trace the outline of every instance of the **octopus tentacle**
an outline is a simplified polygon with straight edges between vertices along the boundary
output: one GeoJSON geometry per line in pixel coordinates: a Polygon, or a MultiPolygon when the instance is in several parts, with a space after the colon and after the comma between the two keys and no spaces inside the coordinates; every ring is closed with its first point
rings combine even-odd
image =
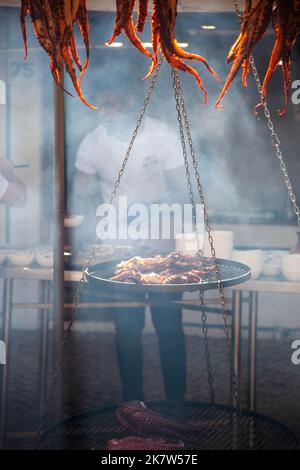
{"type": "Polygon", "coordinates": [[[192,67],[186,64],[180,59],[174,55],[170,53],[170,51],[162,46],[162,51],[164,56],[173,68],[176,68],[185,72],[187,72],[194,76],[197,82],[199,87],[203,93],[204,95],[204,104],[206,104],[208,100],[208,94],[206,89],[204,88],[203,83],[197,71],[192,67]]]}
{"type": "Polygon", "coordinates": [[[77,8],[76,20],[83,40],[85,45],[86,55],[86,59],[82,69],[79,82],[81,83],[84,75],[88,67],[90,58],[90,50],[89,27],[89,22],[87,14],[86,4],[86,0],[80,0],[78,10],[77,8]]]}
{"type": "Polygon", "coordinates": [[[85,99],[81,90],[80,84],[77,78],[76,74],[72,61],[69,49],[65,47],[62,51],[62,56],[63,56],[66,69],[71,79],[75,89],[78,95],[82,102],[90,108],[96,111],[97,107],[93,106],[85,99]]]}
{"type": "Polygon", "coordinates": [[[273,0],[254,0],[256,1],[247,0],[244,14],[242,20],[241,33],[230,50],[227,59],[228,63],[233,60],[233,63],[223,88],[215,105],[216,109],[220,109],[220,104],[240,68],[244,65],[243,78],[243,85],[247,86],[247,77],[249,70],[249,58],[253,47],[263,36],[268,26],[272,16],[273,0]]]}
{"type": "Polygon", "coordinates": [[[144,29],[145,24],[147,19],[148,14],[148,10],[149,0],[139,0],[138,7],[138,16],[136,26],[136,30],[140,33],[142,33],[144,29]]]}
{"type": "Polygon", "coordinates": [[[114,42],[115,38],[120,35],[123,29],[128,38],[135,47],[141,52],[148,57],[152,58],[151,54],[144,46],[141,41],[136,34],[133,21],[133,11],[135,0],[117,0],[117,10],[115,20],[115,24],[113,34],[106,44],[110,45],[114,42]]]}
{"type": "Polygon", "coordinates": [[[265,76],[262,88],[265,99],[267,95],[267,87],[268,83],[278,66],[281,66],[283,75],[285,103],[282,110],[278,110],[278,114],[282,117],[286,112],[289,100],[289,93],[291,78],[290,72],[291,62],[291,51],[295,43],[300,24],[300,13],[294,9],[294,4],[291,6],[289,1],[285,0],[278,0],[276,8],[273,12],[273,26],[275,30],[276,37],[267,72],[265,76]]]}
{"type": "Polygon", "coordinates": [[[83,67],[81,63],[80,57],[79,57],[76,43],[74,35],[72,35],[70,39],[70,49],[72,53],[73,58],[80,72],[84,71],[83,70],[83,67]]]}
{"type": "Polygon", "coordinates": [[[136,34],[135,31],[134,27],[133,18],[131,17],[129,21],[126,24],[124,30],[126,35],[133,45],[142,53],[150,58],[152,58],[152,54],[148,51],[136,34]]]}
{"type": "Polygon", "coordinates": [[[294,8],[294,9],[296,12],[300,12],[300,0],[293,0],[294,8]]]}
{"type": "Polygon", "coordinates": [[[247,57],[249,58],[245,59],[242,65],[243,72],[242,75],[242,83],[244,87],[247,87],[247,78],[249,73],[250,67],[250,57],[247,57]]]}
{"type": "Polygon", "coordinates": [[[40,44],[48,54],[50,59],[50,70],[54,80],[58,86],[64,89],[69,95],[73,96],[63,88],[62,82],[63,72],[64,65],[67,72],[70,76],[76,91],[80,99],[90,108],[95,109],[84,97],[81,90],[81,81],[78,80],[74,66],[75,63],[81,72],[80,78],[82,78],[82,72],[87,68],[89,53],[89,40],[88,21],[86,9],[86,0],[23,0],[21,12],[21,23],[26,53],[27,51],[27,39],[25,25],[25,17],[29,13],[35,34],[40,44]],[[85,42],[87,53],[87,59],[83,68],[78,54],[74,30],[75,21],[77,22],[85,42]]]}
{"type": "Polygon", "coordinates": [[[148,79],[152,74],[156,68],[158,64],[159,42],[159,30],[160,30],[157,16],[156,7],[154,3],[153,5],[152,15],[151,22],[151,33],[152,37],[153,55],[152,63],[147,74],[144,78],[144,80],[148,79]]]}
{"type": "Polygon", "coordinates": [[[40,8],[40,2],[36,1],[31,5],[30,12],[30,16],[34,31],[35,34],[40,44],[50,57],[52,57],[52,46],[50,38],[48,33],[44,26],[44,24],[42,20],[43,14],[40,8]]]}
{"type": "MultiPolygon", "coordinates": [[[[175,38],[174,30],[177,12],[177,0],[153,0],[152,29],[153,38],[158,41],[163,55],[167,61],[172,67],[189,73],[193,75],[204,94],[204,103],[206,103],[208,98],[207,92],[199,75],[195,69],[184,62],[184,59],[193,60],[198,60],[205,64],[214,76],[218,77],[208,64],[206,60],[200,56],[189,54],[184,51],[178,44],[175,38]]],[[[155,67],[155,62],[153,62],[147,77],[152,73],[155,67]]]]}
{"type": "Polygon", "coordinates": [[[26,22],[26,18],[29,13],[29,0],[22,0],[20,16],[21,29],[22,31],[23,39],[25,54],[25,59],[27,59],[28,55],[28,42],[27,35],[26,22]]]}
{"type": "Polygon", "coordinates": [[[167,12],[169,17],[169,28],[164,29],[161,34],[164,34],[164,39],[168,44],[170,49],[177,57],[181,59],[193,61],[195,60],[203,63],[208,70],[214,77],[218,82],[220,79],[216,73],[209,64],[207,60],[201,56],[197,54],[188,53],[181,47],[179,45],[175,37],[174,30],[176,21],[177,11],[177,6],[178,0],[169,0],[169,7],[167,12]],[[168,36],[166,39],[166,34],[168,36]]]}

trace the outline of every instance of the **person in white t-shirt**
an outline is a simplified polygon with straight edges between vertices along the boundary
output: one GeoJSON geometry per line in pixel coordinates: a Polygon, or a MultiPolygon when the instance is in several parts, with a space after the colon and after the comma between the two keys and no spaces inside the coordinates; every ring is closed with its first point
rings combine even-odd
{"type": "MultiPolygon", "coordinates": [[[[141,203],[148,206],[153,203],[187,203],[187,185],[181,144],[178,134],[166,124],[151,117],[145,116],[117,191],[116,205],[119,196],[126,196],[129,204],[141,203]]],[[[125,92],[119,93],[110,89],[101,96],[102,121],[100,125],[83,139],[78,150],[75,164],[76,170],[75,175],[74,192],[78,196],[76,210],[81,203],[81,210],[89,208],[92,200],[92,192],[96,192],[97,203],[109,201],[112,188],[120,169],[127,150],[135,119],[134,100],[131,96],[124,98],[125,92]]],[[[165,301],[165,306],[151,308],[152,319],[159,339],[161,362],[167,399],[172,400],[184,400],[186,378],[185,341],[182,325],[182,313],[180,308],[168,305],[169,295],[150,296],[153,301],[165,301]]],[[[143,389],[142,331],[144,326],[144,310],[139,308],[132,309],[122,308],[113,312],[116,328],[116,337],[117,355],[123,387],[123,400],[144,400],[143,389]]],[[[154,243],[157,249],[174,249],[174,240],[159,240],[154,243]]],[[[142,299],[141,295],[134,298],[142,299]]]]}
{"type": "Polygon", "coordinates": [[[26,189],[24,185],[19,178],[16,177],[14,173],[14,167],[12,163],[8,160],[4,159],[0,159],[0,204],[4,204],[16,207],[21,207],[25,205],[26,199],[26,189]]]}

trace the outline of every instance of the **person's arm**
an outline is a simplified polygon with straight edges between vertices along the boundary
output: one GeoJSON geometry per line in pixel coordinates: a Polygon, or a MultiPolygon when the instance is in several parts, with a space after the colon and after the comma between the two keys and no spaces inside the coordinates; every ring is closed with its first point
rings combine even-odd
{"type": "Polygon", "coordinates": [[[11,162],[7,160],[1,159],[0,162],[0,173],[6,184],[5,183],[6,188],[4,193],[0,199],[0,203],[10,205],[16,207],[22,207],[25,205],[27,196],[26,191],[25,185],[21,181],[21,180],[14,175],[14,168],[11,162]]]}

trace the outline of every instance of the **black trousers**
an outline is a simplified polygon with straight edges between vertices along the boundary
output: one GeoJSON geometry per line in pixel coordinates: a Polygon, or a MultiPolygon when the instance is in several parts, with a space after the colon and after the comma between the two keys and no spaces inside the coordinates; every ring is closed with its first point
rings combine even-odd
{"type": "MultiPolygon", "coordinates": [[[[170,300],[177,300],[181,299],[181,294],[156,294],[153,293],[149,295],[149,301],[160,302],[164,302],[164,305],[151,307],[151,313],[152,319],[158,338],[159,343],[161,364],[164,381],[166,398],[169,400],[183,400],[186,389],[186,360],[185,339],[182,324],[182,313],[181,308],[170,304],[170,300]]],[[[114,315],[116,330],[116,343],[117,355],[123,388],[123,397],[124,401],[131,400],[144,400],[143,379],[143,355],[142,336],[145,320],[145,310],[142,308],[125,308],[114,311],[114,315]]],[[[134,300],[144,300],[145,296],[138,295],[134,300]]]]}

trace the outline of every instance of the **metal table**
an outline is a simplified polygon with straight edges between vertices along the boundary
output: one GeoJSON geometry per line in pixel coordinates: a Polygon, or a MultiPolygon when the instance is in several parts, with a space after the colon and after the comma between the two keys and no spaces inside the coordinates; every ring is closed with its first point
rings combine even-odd
{"type": "Polygon", "coordinates": [[[241,338],[242,316],[242,307],[244,302],[248,302],[249,313],[248,336],[248,367],[247,408],[251,411],[256,411],[256,387],[257,365],[257,340],[258,318],[258,309],[259,293],[266,293],[300,294],[300,282],[294,282],[282,280],[272,280],[272,278],[263,278],[256,280],[251,280],[240,286],[236,286],[233,293],[234,303],[233,313],[234,317],[233,339],[234,345],[234,364],[238,377],[240,377],[241,363],[241,338]]]}

